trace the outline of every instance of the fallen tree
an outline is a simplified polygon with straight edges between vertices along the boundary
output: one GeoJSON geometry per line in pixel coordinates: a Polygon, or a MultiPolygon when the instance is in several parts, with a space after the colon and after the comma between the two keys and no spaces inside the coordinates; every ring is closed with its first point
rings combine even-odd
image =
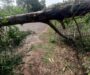
{"type": "Polygon", "coordinates": [[[2,17],[0,20],[0,26],[7,26],[17,24],[21,24],[33,22],[44,22],[44,23],[50,20],[56,20],[54,19],[58,20],[62,20],[61,21],[65,19],[66,18],[71,18],[72,17],[85,15],[85,14],[90,12],[90,2],[84,2],[86,3],[82,3],[73,5],[68,5],[62,8],[57,8],[55,9],[51,8],[43,10],[36,12],[28,13],[19,15],[6,17],[7,21],[5,22],[1,21],[4,19],[2,17]]]}
{"type": "Polygon", "coordinates": [[[48,24],[53,30],[54,28],[54,32],[55,31],[61,36],[66,39],[69,39],[61,33],[60,33],[59,29],[58,31],[57,29],[54,25],[50,23],[50,20],[58,20],[61,24],[64,29],[65,27],[63,21],[65,18],[73,18],[77,16],[82,16],[90,12],[90,2],[86,2],[84,3],[76,4],[72,5],[68,5],[64,7],[58,8],[54,8],[56,9],[51,8],[35,12],[28,13],[14,16],[11,16],[3,18],[1,16],[0,21],[0,27],[13,25],[17,24],[21,24],[35,22],[42,22],[48,24]]]}

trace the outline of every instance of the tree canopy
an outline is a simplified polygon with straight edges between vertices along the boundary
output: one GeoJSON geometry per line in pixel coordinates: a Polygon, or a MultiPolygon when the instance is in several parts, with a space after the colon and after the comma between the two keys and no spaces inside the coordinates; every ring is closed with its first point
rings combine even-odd
{"type": "Polygon", "coordinates": [[[21,7],[26,8],[27,12],[36,11],[43,9],[45,5],[45,0],[41,0],[41,2],[38,0],[17,0],[17,5],[21,7]]]}

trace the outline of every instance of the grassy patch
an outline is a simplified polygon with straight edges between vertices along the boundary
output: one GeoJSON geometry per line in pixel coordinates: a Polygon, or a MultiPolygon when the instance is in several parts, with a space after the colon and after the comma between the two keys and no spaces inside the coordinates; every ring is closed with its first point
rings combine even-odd
{"type": "Polygon", "coordinates": [[[57,43],[56,36],[56,35],[54,31],[50,28],[49,28],[47,33],[44,34],[40,37],[45,41],[46,40],[47,41],[46,44],[43,45],[43,49],[45,49],[45,51],[46,51],[44,56],[43,59],[44,62],[47,63],[53,62],[54,53],[57,46],[57,45],[56,41],[57,43]]]}

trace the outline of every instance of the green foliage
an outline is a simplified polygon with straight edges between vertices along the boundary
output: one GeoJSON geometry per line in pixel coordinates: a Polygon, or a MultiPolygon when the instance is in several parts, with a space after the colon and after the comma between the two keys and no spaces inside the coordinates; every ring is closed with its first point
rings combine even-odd
{"type": "Polygon", "coordinates": [[[27,9],[25,10],[28,12],[37,11],[43,9],[45,6],[45,2],[44,4],[45,1],[38,2],[40,1],[38,0],[17,0],[18,7],[19,6],[27,9]],[[41,3],[42,3],[42,4],[41,5],[41,3]]]}
{"type": "Polygon", "coordinates": [[[17,51],[14,51],[14,47],[15,48],[20,45],[20,44],[25,37],[31,33],[29,32],[20,31],[18,28],[19,27],[13,26],[9,27],[3,28],[0,29],[0,74],[3,75],[7,75],[5,74],[9,75],[13,75],[13,68],[14,70],[15,66],[18,66],[21,62],[22,64],[22,55],[21,54],[17,54],[16,55],[17,51]]]}
{"type": "MultiPolygon", "coordinates": [[[[17,55],[15,56],[11,54],[12,55],[7,55],[4,54],[0,55],[1,60],[0,58],[0,75],[7,75],[5,74],[9,75],[13,75],[14,74],[13,69],[18,65],[22,63],[22,58],[21,60],[22,56],[21,55],[17,55]],[[2,57],[2,58],[1,59],[1,57],[2,57]]],[[[7,52],[8,52],[8,51],[7,50],[7,52]]]]}
{"type": "MultiPolygon", "coordinates": [[[[14,75],[13,69],[15,69],[15,67],[16,67],[20,64],[22,63],[22,54],[19,53],[18,55],[16,50],[14,50],[14,49],[19,46],[20,46],[20,44],[26,36],[30,34],[30,32],[28,32],[20,31],[18,27],[14,26],[9,26],[11,27],[4,27],[0,28],[0,75],[14,75]]],[[[7,22],[7,19],[4,17],[9,16],[19,14],[26,12],[20,7],[14,6],[10,6],[8,5],[6,6],[2,9],[0,11],[0,17],[3,18],[1,17],[5,18],[0,22],[7,22]]]]}
{"type": "Polygon", "coordinates": [[[20,43],[25,37],[26,36],[31,33],[27,32],[21,31],[19,31],[19,28],[14,26],[15,27],[9,27],[9,30],[7,31],[8,37],[9,37],[11,41],[9,42],[11,42],[16,46],[18,46],[20,43]]]}
{"type": "Polygon", "coordinates": [[[85,23],[88,24],[90,23],[90,14],[87,14],[85,17],[85,23]]]}
{"type": "Polygon", "coordinates": [[[87,74],[90,75],[90,73],[87,74]]]}
{"type": "Polygon", "coordinates": [[[14,26],[15,27],[9,27],[9,30],[7,32],[9,39],[10,37],[10,42],[12,42],[12,47],[13,45],[18,46],[20,43],[24,38],[24,37],[28,35],[28,32],[19,31],[19,28],[14,26]]]}
{"type": "Polygon", "coordinates": [[[21,14],[25,12],[25,10],[23,8],[15,6],[10,6],[7,8],[1,9],[0,11],[0,15],[1,17],[13,15],[21,14]]]}

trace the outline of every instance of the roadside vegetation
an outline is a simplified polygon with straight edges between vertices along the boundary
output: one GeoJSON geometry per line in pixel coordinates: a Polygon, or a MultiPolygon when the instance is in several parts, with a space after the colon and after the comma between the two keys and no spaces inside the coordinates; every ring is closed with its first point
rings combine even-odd
{"type": "MultiPolygon", "coordinates": [[[[14,49],[21,45],[21,42],[22,44],[26,36],[31,34],[31,32],[30,31],[26,32],[24,31],[20,31],[18,27],[16,26],[8,26],[10,27],[7,26],[5,27],[0,28],[0,75],[7,75],[5,74],[9,75],[13,75],[16,74],[15,70],[14,69],[19,65],[22,63],[22,54],[18,53],[20,54],[17,54],[17,51],[14,49]]],[[[9,16],[14,15],[21,14],[25,12],[26,11],[22,9],[22,8],[14,6],[11,6],[6,4],[7,6],[2,7],[0,10],[0,17],[4,17],[3,18],[6,16],[9,16]]],[[[8,20],[4,19],[3,22],[5,22],[8,20]]]]}
{"type": "Polygon", "coordinates": [[[75,21],[73,18],[67,19],[64,20],[65,29],[63,29],[62,24],[55,20],[53,21],[52,22],[62,34],[69,38],[73,39],[74,41],[74,43],[70,42],[70,40],[63,39],[63,38],[58,35],[56,35],[57,37],[56,36],[57,42],[61,47],[62,43],[63,45],[67,45],[72,48],[72,52],[75,48],[76,55],[79,59],[76,61],[80,61],[81,65],[84,69],[85,72],[89,75],[90,73],[90,68],[89,70],[90,64],[89,66],[90,62],[90,32],[89,34],[90,30],[90,24],[89,26],[90,20],[90,14],[88,14],[82,17],[75,17],[75,21]],[[78,31],[79,28],[80,34],[78,31]],[[78,28],[77,26],[78,24],[78,28]]]}
{"type": "MultiPolygon", "coordinates": [[[[16,49],[16,48],[21,46],[23,42],[26,37],[27,36],[31,34],[33,32],[29,31],[20,31],[18,27],[16,26],[8,26],[0,28],[0,75],[18,75],[16,74],[22,75],[21,71],[20,74],[16,69],[16,68],[19,69],[18,67],[21,65],[22,65],[22,60],[23,56],[22,53],[18,53],[16,49]]],[[[7,16],[18,15],[16,14],[21,14],[29,12],[36,11],[42,9],[43,9],[44,5],[41,4],[44,3],[43,1],[39,2],[37,0],[35,1],[31,0],[33,1],[28,2],[28,0],[22,0],[24,1],[20,0],[15,1],[17,2],[17,6],[14,6],[13,4],[13,0],[2,0],[0,1],[2,5],[1,4],[0,11],[0,17],[3,18],[7,16]],[[25,3],[24,5],[22,4],[25,3]],[[33,4],[34,2],[34,6],[33,4]],[[31,4],[28,4],[29,3],[31,4]]],[[[6,22],[7,20],[8,19],[4,19],[3,22],[6,22]]]]}

